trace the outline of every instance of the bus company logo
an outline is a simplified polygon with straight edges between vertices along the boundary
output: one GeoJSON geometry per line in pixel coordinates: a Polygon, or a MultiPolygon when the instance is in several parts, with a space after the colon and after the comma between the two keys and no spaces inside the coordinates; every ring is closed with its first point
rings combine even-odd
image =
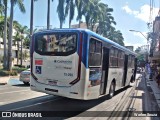
{"type": "Polygon", "coordinates": [[[72,64],[72,61],[60,60],[54,60],[54,63],[59,63],[68,64],[72,64]]]}

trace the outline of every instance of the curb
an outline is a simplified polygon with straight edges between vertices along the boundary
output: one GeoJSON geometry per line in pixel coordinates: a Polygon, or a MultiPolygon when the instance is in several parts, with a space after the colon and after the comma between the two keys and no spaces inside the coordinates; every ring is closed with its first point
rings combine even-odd
{"type": "Polygon", "coordinates": [[[6,85],[8,83],[9,79],[14,78],[15,78],[19,77],[19,73],[17,76],[10,76],[0,77],[0,85],[6,85]]]}
{"type": "Polygon", "coordinates": [[[7,83],[10,78],[10,76],[6,76],[4,77],[0,77],[0,85],[4,85],[7,84],[7,83]]]}

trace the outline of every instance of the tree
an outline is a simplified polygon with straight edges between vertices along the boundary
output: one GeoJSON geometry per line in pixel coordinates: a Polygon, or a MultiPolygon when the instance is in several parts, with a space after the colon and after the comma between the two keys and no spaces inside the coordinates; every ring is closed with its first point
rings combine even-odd
{"type": "Polygon", "coordinates": [[[3,39],[4,45],[4,54],[3,67],[5,69],[7,69],[7,60],[8,62],[7,55],[7,50],[6,49],[7,45],[6,47],[7,37],[7,6],[8,0],[3,0],[4,6],[5,6],[4,13],[5,18],[4,21],[4,35],[3,39]]]}
{"type": "Polygon", "coordinates": [[[61,29],[65,20],[65,16],[64,9],[65,0],[59,0],[58,6],[57,7],[57,11],[60,22],[60,27],[61,29]]]}
{"type": "Polygon", "coordinates": [[[111,26],[110,30],[104,34],[104,37],[106,37],[115,42],[123,46],[124,46],[124,41],[123,43],[124,39],[122,33],[121,34],[120,30],[116,30],[115,28],[111,26]]]}
{"type": "Polygon", "coordinates": [[[5,0],[1,1],[3,0],[0,0],[0,14],[2,15],[4,10],[4,6],[3,1],[5,0]]]}
{"type": "Polygon", "coordinates": [[[19,32],[17,31],[15,35],[14,37],[13,35],[13,44],[17,46],[17,66],[19,63],[19,46],[20,48],[19,42],[20,42],[22,37],[21,36],[19,32]]]}
{"type": "Polygon", "coordinates": [[[73,20],[74,16],[75,9],[74,11],[75,7],[75,5],[74,0],[66,0],[65,14],[65,19],[68,15],[69,13],[69,29],[71,26],[71,21],[73,20]]]}
{"type": "MultiPolygon", "coordinates": [[[[47,29],[51,28],[50,27],[50,0],[48,0],[48,5],[47,9],[48,7],[47,12],[47,29]]],[[[52,0],[52,1],[53,1],[54,0],[52,0]]]]}
{"type": "MultiPolygon", "coordinates": [[[[7,46],[7,43],[6,45],[7,39],[7,6],[8,0],[3,0],[4,10],[4,33],[3,37],[4,51],[3,64],[3,68],[6,69],[7,69],[7,60],[8,62],[7,55],[7,48],[6,50],[7,46]]],[[[2,3],[2,0],[1,1],[2,3]]]]}
{"type": "MultiPolygon", "coordinates": [[[[23,48],[29,49],[30,43],[30,29],[27,29],[26,32],[26,36],[24,38],[23,45],[24,47],[23,48]]],[[[33,33],[37,32],[37,28],[33,30],[33,33]]]]}
{"type": "MultiPolygon", "coordinates": [[[[20,51],[22,57],[23,45],[24,34],[27,33],[28,27],[27,26],[23,26],[21,25],[16,21],[14,21],[14,27],[16,30],[19,36],[18,35],[19,39],[20,43],[21,41],[21,45],[20,49],[21,47],[21,53],[20,51]]],[[[22,59],[23,59],[21,56],[21,60],[20,63],[22,67],[22,59]]]]}
{"type": "Polygon", "coordinates": [[[36,0],[31,0],[31,4],[30,17],[30,40],[33,33],[33,19],[34,7],[34,1],[38,1],[36,0]]]}
{"type": "MultiPolygon", "coordinates": [[[[83,14],[83,5],[86,5],[84,4],[84,0],[75,0],[75,4],[78,12],[77,19],[79,22],[79,29],[80,27],[81,21],[83,14]]],[[[85,2],[86,4],[87,2],[88,1],[85,2]]]]}
{"type": "Polygon", "coordinates": [[[25,13],[25,8],[23,2],[23,0],[12,0],[9,2],[11,2],[10,17],[9,33],[8,48],[8,70],[11,71],[12,61],[12,39],[13,25],[13,20],[14,10],[13,10],[15,5],[17,4],[19,8],[22,13],[25,13]]]}

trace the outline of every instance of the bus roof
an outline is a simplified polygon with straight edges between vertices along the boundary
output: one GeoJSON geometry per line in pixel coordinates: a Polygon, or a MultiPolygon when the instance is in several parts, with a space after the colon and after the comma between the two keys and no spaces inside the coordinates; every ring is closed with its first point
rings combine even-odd
{"type": "Polygon", "coordinates": [[[55,28],[57,29],[44,30],[36,32],[35,34],[39,34],[43,33],[54,32],[54,31],[59,32],[64,32],[62,31],[66,32],[69,31],[67,32],[72,32],[76,31],[74,32],[80,31],[85,32],[89,34],[94,36],[95,37],[102,39],[101,40],[113,45],[116,47],[121,49],[121,50],[129,52],[130,54],[137,55],[136,53],[124,47],[113,41],[98,34],[92,31],[87,29],[77,28],[65,28],[61,29],[57,28],[59,29],[55,28]]]}

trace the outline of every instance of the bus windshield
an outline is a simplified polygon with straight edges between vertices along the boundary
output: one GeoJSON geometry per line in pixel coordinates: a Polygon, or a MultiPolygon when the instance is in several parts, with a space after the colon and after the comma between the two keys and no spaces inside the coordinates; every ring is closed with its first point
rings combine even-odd
{"type": "Polygon", "coordinates": [[[58,53],[62,53],[75,52],[76,50],[77,37],[76,37],[77,35],[73,33],[55,33],[51,34],[40,34],[35,36],[35,46],[36,44],[35,51],[38,53],[43,54],[56,53],[54,54],[58,53]]]}

